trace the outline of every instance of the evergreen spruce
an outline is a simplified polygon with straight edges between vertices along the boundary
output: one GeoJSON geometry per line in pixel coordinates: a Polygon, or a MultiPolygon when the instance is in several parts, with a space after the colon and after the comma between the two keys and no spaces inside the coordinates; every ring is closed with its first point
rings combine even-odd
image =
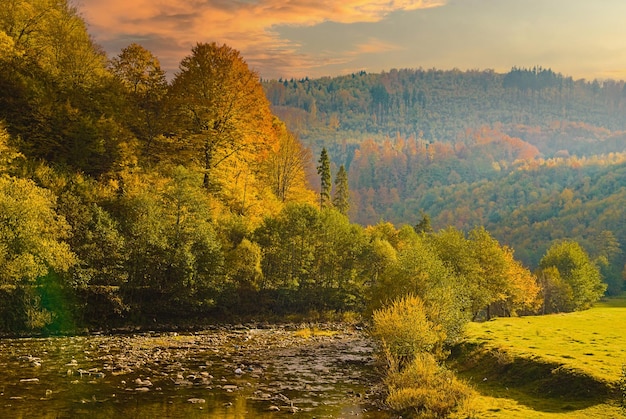
{"type": "Polygon", "coordinates": [[[317,172],[320,176],[321,187],[320,188],[320,207],[321,209],[329,207],[331,204],[331,200],[330,196],[332,185],[330,166],[330,162],[327,151],[323,148],[318,162],[319,164],[317,167],[317,172]]]}
{"type": "Polygon", "coordinates": [[[335,179],[335,188],[333,200],[333,204],[336,209],[342,214],[347,215],[350,206],[349,197],[349,191],[348,178],[347,173],[343,165],[341,165],[335,179]]]}

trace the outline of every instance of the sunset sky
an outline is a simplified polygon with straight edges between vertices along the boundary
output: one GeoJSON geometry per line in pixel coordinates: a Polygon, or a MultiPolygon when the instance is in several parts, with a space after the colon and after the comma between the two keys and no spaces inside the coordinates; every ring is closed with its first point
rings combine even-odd
{"type": "Polygon", "coordinates": [[[626,79],[626,0],[620,0],[261,0],[78,0],[78,4],[96,41],[113,57],[132,42],[139,43],[155,54],[171,78],[182,60],[197,42],[225,43],[241,52],[248,64],[264,78],[290,78],[331,76],[359,71],[378,72],[394,68],[485,69],[506,72],[513,66],[528,67],[539,65],[575,78],[626,79]]]}

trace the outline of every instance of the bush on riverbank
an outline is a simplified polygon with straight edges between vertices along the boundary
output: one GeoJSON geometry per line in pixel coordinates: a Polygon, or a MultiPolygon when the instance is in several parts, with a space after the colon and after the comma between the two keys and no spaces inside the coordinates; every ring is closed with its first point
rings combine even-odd
{"type": "Polygon", "coordinates": [[[453,372],[438,364],[435,358],[430,353],[419,353],[403,371],[396,370],[390,371],[387,375],[385,383],[388,388],[388,395],[386,400],[389,407],[396,411],[403,412],[413,412],[423,418],[435,418],[448,417],[450,413],[462,407],[473,396],[473,390],[463,382],[458,379],[453,372]]]}
{"type": "Polygon", "coordinates": [[[407,295],[395,301],[387,307],[375,311],[373,315],[373,336],[381,342],[383,358],[386,364],[385,384],[388,390],[386,402],[391,409],[400,412],[409,412],[425,418],[447,417],[450,413],[460,408],[472,395],[472,389],[456,378],[453,373],[437,362],[437,358],[441,358],[443,354],[443,346],[446,336],[441,326],[429,319],[428,308],[419,296],[407,295]]]}

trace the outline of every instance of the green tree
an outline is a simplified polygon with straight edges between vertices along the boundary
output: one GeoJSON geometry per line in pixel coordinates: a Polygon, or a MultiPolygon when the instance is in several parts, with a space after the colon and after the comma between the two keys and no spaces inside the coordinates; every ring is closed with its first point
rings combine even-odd
{"type": "Polygon", "coordinates": [[[58,210],[65,218],[72,228],[73,234],[67,241],[78,258],[78,262],[71,270],[73,285],[78,288],[91,285],[102,286],[121,286],[128,278],[125,240],[120,230],[120,226],[118,222],[109,211],[105,210],[102,206],[106,198],[97,193],[104,190],[109,194],[113,193],[110,188],[106,189],[90,178],[78,175],[68,176],[67,183],[59,194],[58,205],[58,210]]]}
{"type": "Polygon", "coordinates": [[[211,171],[228,159],[236,155],[243,157],[246,152],[252,153],[250,159],[257,158],[260,154],[267,153],[271,147],[271,112],[257,74],[249,68],[238,51],[226,45],[219,46],[215,43],[199,43],[192,49],[192,53],[181,61],[179,71],[172,82],[171,97],[177,112],[184,142],[189,146],[190,160],[198,165],[203,173],[203,186],[210,190],[212,181],[211,171]]]}
{"type": "Polygon", "coordinates": [[[326,148],[323,148],[321,152],[320,157],[318,161],[317,172],[320,177],[320,208],[328,208],[331,204],[331,196],[332,182],[331,177],[330,160],[326,148]]]}
{"type": "Polygon", "coordinates": [[[335,187],[333,200],[333,204],[336,209],[342,214],[347,215],[350,207],[350,200],[348,180],[348,176],[343,164],[340,167],[335,180],[335,187]]]}
{"type": "Polygon", "coordinates": [[[53,289],[68,289],[65,274],[78,261],[65,240],[70,236],[70,229],[65,219],[55,212],[56,198],[50,191],[39,187],[29,180],[0,175],[0,273],[0,289],[9,295],[10,304],[5,307],[0,307],[0,313],[4,320],[0,321],[0,328],[9,329],[39,329],[52,323],[62,310],[70,311],[67,300],[64,307],[46,307],[47,293],[53,289]]]}
{"type": "MultiPolygon", "coordinates": [[[[566,240],[554,244],[549,248],[540,263],[540,268],[544,271],[549,268],[555,268],[558,272],[559,276],[563,283],[562,285],[555,274],[548,275],[555,278],[552,282],[558,285],[558,289],[571,288],[571,300],[562,307],[558,307],[559,311],[583,310],[588,308],[603,296],[607,286],[602,281],[599,268],[590,260],[588,254],[576,241],[566,240]]],[[[559,291],[559,295],[564,296],[570,295],[570,291],[559,291]]],[[[548,302],[547,306],[551,306],[553,302],[548,302]]]]}
{"type": "Polygon", "coordinates": [[[254,232],[255,241],[261,246],[262,254],[262,260],[261,264],[263,273],[262,289],[273,290],[280,290],[284,298],[278,303],[282,309],[289,308],[295,308],[297,291],[306,284],[314,282],[312,276],[315,272],[316,243],[314,239],[320,229],[321,222],[319,210],[310,205],[302,204],[288,203],[278,215],[271,217],[266,217],[262,224],[254,232]]]}
{"type": "Polygon", "coordinates": [[[288,297],[282,305],[281,310],[290,306],[292,310],[325,309],[362,309],[364,304],[365,270],[362,262],[366,244],[362,227],[350,224],[347,218],[334,209],[320,211],[310,204],[288,203],[278,216],[266,218],[260,227],[255,230],[254,236],[262,251],[263,288],[283,291],[288,297]]]}
{"type": "Polygon", "coordinates": [[[415,226],[414,228],[416,232],[421,233],[431,233],[433,232],[433,228],[432,228],[430,216],[422,210],[420,212],[422,218],[421,219],[415,226]]]}
{"type": "Polygon", "coordinates": [[[120,54],[111,60],[109,65],[114,75],[123,85],[129,96],[129,108],[123,114],[129,119],[128,123],[135,134],[143,143],[143,154],[150,162],[155,160],[153,147],[156,137],[163,133],[165,121],[165,106],[164,101],[168,87],[164,72],[161,68],[159,60],[149,51],[140,45],[133,43],[122,50],[120,54]]]}
{"type": "Polygon", "coordinates": [[[193,315],[208,309],[214,305],[223,284],[223,254],[219,240],[212,224],[209,198],[199,184],[199,175],[183,167],[176,167],[171,170],[168,177],[149,176],[134,178],[129,174],[125,179],[125,191],[120,201],[128,258],[129,281],[125,286],[125,293],[138,314],[146,316],[176,316],[193,315]]]}
{"type": "Polygon", "coordinates": [[[539,273],[541,287],[542,307],[542,314],[564,312],[570,312],[575,310],[573,303],[573,291],[570,285],[564,281],[556,267],[552,266],[541,270],[539,273]]]}
{"type": "Polygon", "coordinates": [[[64,240],[69,237],[70,229],[66,221],[55,212],[56,198],[50,191],[36,186],[33,181],[6,176],[0,176],[0,265],[2,284],[16,285],[32,283],[52,271],[60,273],[65,272],[76,263],[76,258],[69,246],[64,240]]]}
{"type": "Polygon", "coordinates": [[[475,316],[491,302],[490,291],[482,286],[485,280],[482,275],[482,268],[478,259],[474,256],[472,243],[465,237],[464,233],[454,228],[450,227],[440,231],[436,234],[428,235],[428,239],[434,250],[445,266],[452,270],[456,276],[458,276],[462,282],[462,286],[467,296],[471,314],[475,316]]]}

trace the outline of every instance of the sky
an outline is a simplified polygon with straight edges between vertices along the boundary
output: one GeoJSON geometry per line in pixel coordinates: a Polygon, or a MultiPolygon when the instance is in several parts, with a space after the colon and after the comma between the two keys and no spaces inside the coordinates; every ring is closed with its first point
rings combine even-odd
{"type": "Polygon", "coordinates": [[[156,55],[171,79],[175,74],[179,63],[197,43],[216,42],[239,50],[249,66],[265,79],[335,76],[362,71],[373,73],[405,68],[477,70],[492,70],[503,73],[514,67],[532,67],[537,65],[576,79],[626,79],[626,0],[263,0],[78,0],[77,4],[96,42],[113,58],[131,43],[138,43],[156,55]]]}

